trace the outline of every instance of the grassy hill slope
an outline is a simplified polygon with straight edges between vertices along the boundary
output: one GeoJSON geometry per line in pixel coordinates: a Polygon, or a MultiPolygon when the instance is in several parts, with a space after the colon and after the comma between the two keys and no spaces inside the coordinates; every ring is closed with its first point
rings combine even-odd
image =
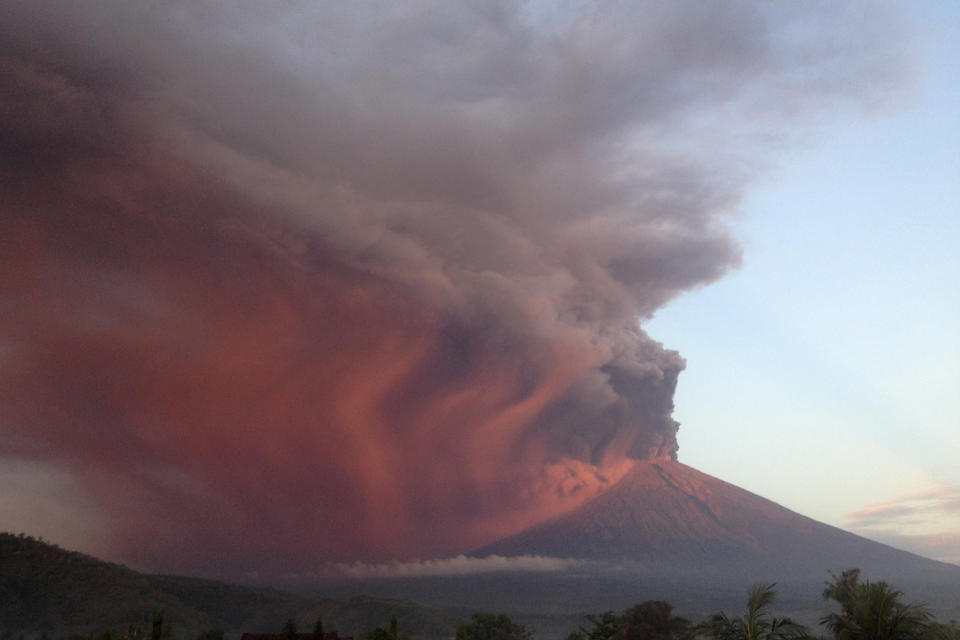
{"type": "Polygon", "coordinates": [[[254,588],[201,579],[164,575],[147,575],[21,534],[0,533],[0,631],[23,633],[29,637],[45,633],[52,637],[97,633],[110,629],[119,632],[134,624],[148,630],[153,615],[161,610],[173,626],[173,636],[178,640],[192,640],[202,629],[223,628],[230,639],[244,632],[279,632],[285,621],[293,618],[301,629],[309,630],[321,614],[326,630],[354,636],[386,624],[395,615],[402,629],[428,640],[452,637],[459,618],[439,609],[397,599],[356,597],[343,601],[304,597],[270,589],[254,588]]]}

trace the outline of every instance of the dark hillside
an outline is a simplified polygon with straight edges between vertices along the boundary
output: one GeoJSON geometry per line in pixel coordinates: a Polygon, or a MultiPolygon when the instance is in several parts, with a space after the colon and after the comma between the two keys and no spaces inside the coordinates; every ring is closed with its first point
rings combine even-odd
{"type": "Polygon", "coordinates": [[[342,601],[303,597],[271,589],[254,588],[188,577],[141,574],[121,565],[106,562],[84,554],[65,550],[29,536],[0,533],[0,631],[12,631],[34,637],[44,632],[53,637],[95,633],[110,629],[119,632],[134,624],[148,630],[153,614],[162,611],[173,628],[173,637],[179,640],[190,640],[206,629],[223,628],[229,638],[239,637],[240,632],[278,632],[286,620],[293,618],[302,629],[309,630],[318,616],[322,614],[327,630],[355,636],[387,624],[392,616],[397,616],[402,629],[427,640],[437,640],[452,636],[459,618],[437,609],[402,600],[358,597],[342,601]]]}
{"type": "MultiPolygon", "coordinates": [[[[277,632],[290,617],[296,619],[314,604],[309,599],[281,591],[235,585],[217,581],[170,575],[144,575],[146,579],[157,589],[185,603],[205,616],[209,626],[230,630],[254,632],[277,632]]],[[[303,623],[303,628],[309,630],[313,623],[312,619],[308,625],[303,623]]]]}
{"type": "Polygon", "coordinates": [[[191,629],[205,627],[210,622],[204,615],[181,602],[176,596],[162,591],[152,584],[148,578],[123,566],[105,562],[77,552],[68,551],[28,536],[1,533],[0,541],[0,628],[52,634],[67,631],[80,633],[97,632],[108,628],[119,629],[131,624],[147,624],[156,612],[163,611],[178,626],[191,629]]]}

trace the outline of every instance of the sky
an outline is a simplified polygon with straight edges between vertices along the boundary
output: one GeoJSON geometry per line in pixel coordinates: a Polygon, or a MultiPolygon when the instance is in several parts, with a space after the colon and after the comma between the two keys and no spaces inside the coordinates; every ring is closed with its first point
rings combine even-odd
{"type": "Polygon", "coordinates": [[[403,4],[236,3],[13,2],[0,32],[3,158],[0,163],[0,481],[0,525],[149,570],[226,577],[328,564],[453,557],[581,505],[614,484],[636,460],[677,459],[828,522],[948,556],[956,518],[957,336],[957,243],[956,10],[929,4],[908,11],[882,4],[660,3],[451,3],[423,1],[403,4]]]}
{"type": "Polygon", "coordinates": [[[681,459],[691,465],[752,490],[813,518],[932,557],[960,563],[960,304],[960,119],[960,6],[927,2],[898,7],[916,40],[912,51],[919,69],[912,86],[867,118],[841,113],[806,143],[777,159],[772,173],[743,201],[733,227],[744,248],[744,263],[721,281],[672,302],[643,327],[684,354],[688,364],[677,390],[675,416],[681,424],[681,459]]]}

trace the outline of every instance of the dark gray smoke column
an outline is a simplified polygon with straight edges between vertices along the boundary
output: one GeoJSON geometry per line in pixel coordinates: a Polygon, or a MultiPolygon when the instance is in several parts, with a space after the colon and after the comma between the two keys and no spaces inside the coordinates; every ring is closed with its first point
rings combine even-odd
{"type": "Polygon", "coordinates": [[[830,16],[770,4],[612,3],[566,13],[510,2],[242,3],[18,2],[7,2],[0,37],[2,216],[0,220],[0,454],[4,460],[67,472],[101,513],[117,558],[164,570],[227,574],[254,568],[278,570],[326,560],[424,555],[467,549],[561,512],[602,490],[638,458],[677,455],[672,396],[684,360],[643,333],[637,322],[683,291],[711,282],[738,263],[740,253],[723,226],[763,157],[826,105],[873,101],[899,79],[898,57],[884,49],[884,17],[830,8],[830,16]]]}

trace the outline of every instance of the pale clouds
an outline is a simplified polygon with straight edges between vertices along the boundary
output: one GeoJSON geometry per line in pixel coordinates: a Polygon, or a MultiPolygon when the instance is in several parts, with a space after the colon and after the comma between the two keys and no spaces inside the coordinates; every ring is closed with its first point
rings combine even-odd
{"type": "Polygon", "coordinates": [[[960,564],[960,488],[948,485],[936,485],[924,489],[904,494],[850,513],[846,517],[846,525],[852,530],[862,535],[936,559],[960,564]]]}

